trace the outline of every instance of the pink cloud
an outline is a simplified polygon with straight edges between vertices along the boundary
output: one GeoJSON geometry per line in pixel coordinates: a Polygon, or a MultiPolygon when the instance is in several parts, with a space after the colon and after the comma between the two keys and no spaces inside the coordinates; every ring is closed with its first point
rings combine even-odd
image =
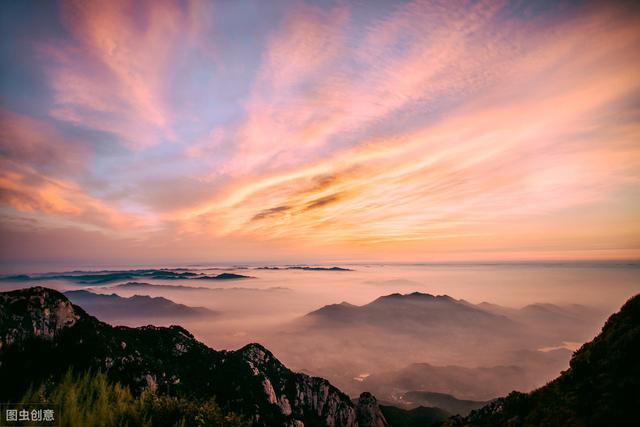
{"type": "MultiPolygon", "coordinates": [[[[583,6],[559,17],[522,13],[506,19],[502,2],[412,2],[395,5],[387,16],[378,16],[362,26],[356,7],[348,4],[326,9],[303,5],[293,8],[268,35],[248,95],[236,101],[244,108],[232,121],[211,120],[210,132],[186,132],[183,140],[175,133],[186,116],[205,127],[220,108],[184,112],[168,101],[182,46],[212,57],[225,55],[205,35],[213,23],[208,3],[140,2],[116,1],[106,6],[97,2],[65,2],[60,13],[71,40],[41,43],[40,52],[49,62],[45,70],[54,100],[52,118],[118,136],[137,157],[118,190],[145,206],[133,212],[114,200],[101,199],[78,178],[95,154],[82,140],[70,139],[36,119],[2,111],[2,173],[0,177],[3,209],[28,217],[138,236],[153,228],[163,230],[167,242],[187,242],[199,248],[214,240],[267,248],[272,240],[293,250],[323,244],[327,253],[336,248],[376,248],[452,252],[459,247],[499,254],[509,250],[570,251],[599,238],[628,249],[640,231],[628,222],[626,228],[615,225],[614,207],[622,204],[635,213],[639,206],[618,196],[640,182],[640,128],[634,95],[640,90],[640,60],[636,53],[640,40],[637,16],[616,5],[583,6]],[[566,216],[585,217],[579,210],[593,213],[581,225],[592,230],[587,236],[565,226],[566,216]],[[146,159],[144,149],[170,141],[179,147],[160,146],[146,159]]],[[[607,252],[593,243],[589,250],[607,252]]]]}
{"type": "Polygon", "coordinates": [[[141,227],[140,219],[134,215],[125,213],[119,209],[89,194],[75,182],[86,170],[88,161],[93,155],[91,148],[85,141],[64,136],[51,125],[31,117],[4,110],[0,110],[0,206],[11,211],[33,215],[41,221],[72,222],[79,226],[115,230],[124,230],[135,224],[141,227]]]}
{"type": "Polygon", "coordinates": [[[71,221],[77,226],[93,229],[117,231],[121,230],[125,231],[135,224],[141,225],[140,220],[133,215],[124,213],[102,201],[85,193],[81,188],[71,182],[52,178],[27,169],[15,167],[2,159],[2,169],[0,173],[0,203],[17,211],[27,213],[34,213],[46,223],[51,220],[62,222],[71,221]]]}
{"type": "MultiPolygon", "coordinates": [[[[240,179],[210,204],[186,213],[187,218],[206,214],[216,223],[215,230],[264,238],[287,237],[304,241],[379,243],[456,239],[494,232],[501,222],[519,218],[533,227],[543,216],[574,207],[608,203],[611,190],[637,182],[640,159],[638,126],[620,120],[617,103],[638,89],[638,58],[632,54],[640,39],[640,32],[622,12],[607,10],[605,15],[593,13],[570,21],[560,34],[546,31],[520,40],[518,31],[511,40],[518,45],[517,55],[504,43],[505,33],[467,46],[464,37],[442,33],[442,44],[437,39],[389,59],[390,67],[367,66],[366,73],[325,97],[336,96],[336,105],[348,105],[349,109],[330,111],[337,121],[320,132],[328,141],[337,134],[369,123],[376,118],[394,120],[392,113],[409,103],[462,91],[469,99],[440,120],[390,135],[363,139],[328,156],[296,157],[301,129],[308,129],[307,115],[317,106],[313,100],[301,99],[294,109],[280,108],[284,131],[271,133],[274,114],[255,111],[262,123],[263,135],[278,135],[279,145],[267,148],[262,141],[245,140],[245,148],[264,161],[275,161],[264,174],[243,184],[240,179]],[[339,177],[331,185],[310,192],[312,178],[321,175],[339,177]],[[287,163],[278,162],[277,152],[285,148],[292,153],[287,163]],[[316,200],[332,200],[313,209],[305,209],[316,200]],[[489,51],[473,52],[473,45],[487,44],[489,51]],[[478,70],[487,70],[481,83],[472,75],[478,70]],[[586,125],[595,126],[599,130],[586,133],[586,125]]],[[[479,33],[494,11],[481,12],[469,28],[479,33]]],[[[394,37],[368,38],[378,43],[389,43],[394,37]]],[[[504,25],[512,32],[517,25],[504,25]]]]}
{"type": "MultiPolygon", "coordinates": [[[[168,94],[167,79],[179,51],[197,38],[197,18],[189,8],[182,10],[176,2],[135,2],[120,0],[109,2],[108,8],[101,1],[81,1],[67,0],[62,3],[60,14],[63,23],[74,39],[73,43],[41,46],[40,51],[55,61],[48,73],[56,104],[52,111],[53,117],[90,128],[115,133],[130,147],[144,148],[175,137],[171,126],[174,113],[166,98],[168,94]]],[[[193,8],[199,3],[189,3],[193,8]]]]}
{"type": "Polygon", "coordinates": [[[10,159],[12,163],[28,164],[37,169],[46,169],[51,173],[62,175],[74,175],[84,169],[86,160],[91,154],[90,147],[79,139],[68,138],[63,135],[52,126],[34,118],[0,108],[0,149],[3,157],[10,159]]]}

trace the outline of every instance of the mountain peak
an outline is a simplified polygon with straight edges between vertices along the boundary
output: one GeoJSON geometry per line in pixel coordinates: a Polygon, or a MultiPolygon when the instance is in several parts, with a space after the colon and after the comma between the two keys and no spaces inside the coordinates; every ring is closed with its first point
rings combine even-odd
{"type": "Polygon", "coordinates": [[[275,359],[275,358],[271,352],[259,343],[249,343],[237,351],[242,354],[246,360],[255,364],[264,364],[269,362],[275,359]]]}
{"type": "Polygon", "coordinates": [[[305,317],[324,316],[334,317],[337,319],[339,318],[335,316],[339,316],[351,313],[352,310],[360,308],[357,306],[344,301],[338,304],[332,304],[326,305],[318,309],[307,314],[305,317]]]}
{"type": "Polygon", "coordinates": [[[0,349],[5,345],[18,344],[33,336],[52,339],[65,328],[73,326],[83,316],[88,316],[83,310],[75,306],[61,293],[52,289],[37,286],[29,288],[0,293],[0,349]]]}
{"type": "Polygon", "coordinates": [[[456,302],[455,299],[447,295],[433,295],[428,293],[424,293],[416,291],[408,294],[394,293],[380,297],[373,302],[400,301],[431,301],[452,302],[456,302]]]}

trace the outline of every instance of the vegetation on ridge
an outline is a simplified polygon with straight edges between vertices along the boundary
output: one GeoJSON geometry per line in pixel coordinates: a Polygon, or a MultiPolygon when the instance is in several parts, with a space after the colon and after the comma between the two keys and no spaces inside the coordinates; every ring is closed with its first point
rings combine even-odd
{"type": "Polygon", "coordinates": [[[219,427],[245,427],[251,424],[234,413],[225,414],[213,400],[201,401],[156,394],[147,389],[136,397],[128,387],[110,381],[104,372],[86,372],[77,376],[70,370],[58,381],[41,385],[28,391],[21,400],[22,404],[47,403],[60,411],[60,427],[84,426],[89,427],[136,426],[165,426],[194,427],[206,426],[219,427]]]}

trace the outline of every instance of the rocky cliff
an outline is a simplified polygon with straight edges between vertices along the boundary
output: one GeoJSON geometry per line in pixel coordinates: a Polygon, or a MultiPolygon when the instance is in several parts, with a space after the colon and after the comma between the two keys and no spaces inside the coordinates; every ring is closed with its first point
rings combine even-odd
{"type": "Polygon", "coordinates": [[[80,316],[87,314],[72,305],[68,299],[56,291],[44,288],[33,288],[33,290],[0,293],[0,349],[7,345],[21,345],[24,341],[34,337],[51,340],[64,328],[73,326],[80,316]]]}
{"type": "Polygon", "coordinates": [[[259,344],[250,344],[237,351],[216,351],[199,342],[186,330],[178,326],[164,328],[149,326],[138,328],[114,327],[99,321],[68,301],[65,296],[51,289],[37,287],[0,294],[0,384],[11,384],[0,388],[0,400],[18,399],[29,385],[54,380],[71,368],[76,371],[103,370],[114,380],[127,385],[136,393],[148,388],[156,393],[198,398],[215,398],[222,407],[247,416],[257,426],[288,426],[383,427],[387,424],[374,398],[369,395],[363,396],[357,406],[347,396],[324,379],[293,372],[280,363],[274,355],[259,344]]]}

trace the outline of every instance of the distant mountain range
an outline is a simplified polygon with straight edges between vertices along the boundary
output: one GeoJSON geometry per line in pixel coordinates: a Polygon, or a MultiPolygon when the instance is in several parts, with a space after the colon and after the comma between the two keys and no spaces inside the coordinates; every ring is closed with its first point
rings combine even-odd
{"type": "MultiPolygon", "coordinates": [[[[361,306],[357,306],[344,302],[340,304],[328,305],[308,314],[307,317],[313,319],[318,326],[329,326],[333,322],[374,326],[397,333],[408,329],[413,333],[418,328],[428,330],[445,325],[451,327],[467,329],[490,329],[492,333],[520,334],[524,325],[534,325],[534,329],[551,325],[556,329],[560,327],[566,332],[567,327],[579,322],[589,321],[595,328],[601,322],[597,320],[605,316],[601,312],[585,306],[575,305],[532,304],[520,309],[513,309],[487,303],[483,303],[475,305],[463,300],[458,300],[446,295],[438,296],[417,292],[403,295],[399,293],[383,296],[368,304],[361,306]]],[[[570,334],[576,328],[568,328],[570,334]]]]}
{"type": "Polygon", "coordinates": [[[426,391],[412,391],[403,394],[399,400],[406,407],[414,408],[419,407],[436,407],[444,410],[451,414],[466,415],[473,410],[478,409],[486,405],[488,402],[484,401],[464,400],[455,398],[454,396],[448,394],[426,391]]]}
{"type": "Polygon", "coordinates": [[[167,318],[171,320],[213,315],[217,313],[204,307],[192,307],[177,303],[162,297],[152,297],[144,295],[135,295],[127,298],[112,294],[99,294],[84,290],[64,291],[65,296],[72,302],[83,307],[87,312],[101,320],[111,323],[117,323],[124,318],[144,320],[147,324],[158,319],[167,318]]]}
{"type": "MultiPolygon", "coordinates": [[[[184,268],[163,268],[159,269],[104,270],[100,271],[73,271],[58,273],[44,273],[31,275],[23,274],[0,276],[0,281],[19,282],[30,282],[54,280],[63,280],[84,285],[99,285],[128,280],[147,280],[151,279],[170,280],[230,280],[251,279],[255,277],[235,273],[225,272],[215,275],[209,275],[205,273],[197,272],[184,268]]],[[[294,270],[340,272],[346,272],[354,270],[337,266],[329,267],[298,265],[282,267],[274,266],[255,267],[254,270],[294,270]]],[[[213,271],[222,269],[216,268],[205,268],[200,271],[213,271]]],[[[232,270],[249,269],[246,267],[239,267],[232,270]]]]}
{"type": "MultiPolygon", "coordinates": [[[[605,315],[588,307],[576,305],[565,306],[548,304],[537,304],[515,309],[486,304],[474,304],[445,295],[439,296],[416,292],[405,295],[395,294],[383,296],[367,304],[359,306],[345,302],[325,306],[282,327],[269,343],[274,350],[286,355],[289,364],[328,378],[350,393],[371,387],[380,374],[403,370],[410,364],[429,366],[435,388],[420,389],[399,387],[398,392],[425,390],[447,393],[473,400],[488,400],[516,387],[522,390],[532,390],[555,376],[568,365],[570,350],[565,349],[567,342],[582,342],[595,334],[605,315]],[[472,391],[465,396],[458,394],[460,389],[472,391]],[[337,350],[328,354],[322,350],[327,347],[337,350]],[[366,379],[358,378],[367,373],[366,379]]],[[[387,386],[400,385],[388,377],[387,386]]],[[[388,399],[390,395],[386,394],[379,398],[388,399]]],[[[415,372],[415,378],[424,378],[415,372]]]]}
{"type": "Polygon", "coordinates": [[[290,291],[289,288],[277,286],[268,288],[242,287],[218,287],[214,288],[203,286],[194,286],[171,284],[154,284],[142,282],[128,282],[123,284],[111,285],[103,289],[115,289],[149,291],[166,290],[189,291],[200,292],[204,291],[209,292],[227,292],[231,291],[242,292],[267,292],[290,291]]]}
{"type": "Polygon", "coordinates": [[[0,401],[18,401],[29,386],[58,378],[71,368],[77,371],[103,370],[115,381],[128,386],[138,393],[146,389],[157,393],[196,398],[215,399],[223,408],[248,417],[255,426],[307,426],[384,427],[388,425],[372,395],[363,395],[356,406],[346,395],[323,379],[293,372],[280,363],[268,350],[258,344],[250,344],[237,351],[215,351],[196,340],[189,332],[178,326],[166,328],[150,326],[138,328],[113,327],[92,317],[57,291],[40,287],[0,293],[0,384],[12,384],[12,387],[0,387],[0,401]]]}
{"type": "Polygon", "coordinates": [[[331,267],[303,266],[287,266],[283,267],[273,266],[266,266],[262,267],[258,267],[255,269],[262,270],[295,270],[318,271],[330,271],[339,272],[354,271],[351,269],[335,266],[331,267]]]}
{"type": "Polygon", "coordinates": [[[508,317],[526,325],[533,325],[536,329],[544,331],[545,336],[551,339],[566,340],[566,337],[571,337],[573,341],[582,342],[590,339],[593,335],[588,330],[597,330],[606,317],[605,313],[587,306],[575,304],[556,305],[547,303],[537,303],[528,305],[520,309],[509,308],[484,302],[475,306],[481,309],[496,314],[508,317]]]}
{"type": "Polygon", "coordinates": [[[189,271],[182,271],[182,269],[137,269],[133,270],[124,270],[86,271],[76,271],[61,273],[51,273],[32,275],[23,275],[3,276],[0,280],[7,281],[22,282],[56,280],[63,280],[84,285],[99,285],[126,280],[152,279],[173,280],[227,280],[250,279],[254,277],[231,273],[222,273],[213,276],[202,273],[196,273],[189,271]]]}

